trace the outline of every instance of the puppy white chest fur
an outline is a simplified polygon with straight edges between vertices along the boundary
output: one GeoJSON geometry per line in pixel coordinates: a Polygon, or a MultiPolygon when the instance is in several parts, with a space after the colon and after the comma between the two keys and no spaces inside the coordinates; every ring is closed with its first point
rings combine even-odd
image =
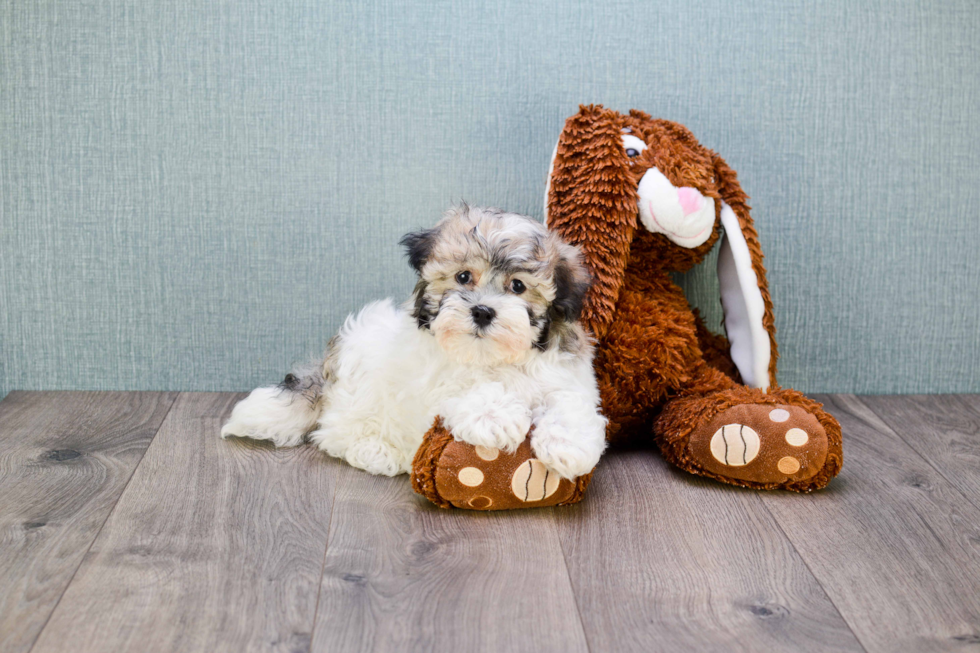
{"type": "Polygon", "coordinates": [[[494,366],[463,365],[452,362],[429,331],[421,330],[407,309],[386,300],[370,304],[345,324],[336,342],[337,354],[329,385],[325,386],[317,428],[309,438],[323,450],[371,473],[390,475],[409,472],[415,451],[437,415],[441,415],[450,429],[472,444],[512,450],[524,439],[536,415],[544,418],[549,408],[548,396],[557,392],[576,395],[580,400],[566,417],[582,419],[595,430],[605,427],[594,411],[599,397],[589,365],[582,365],[578,358],[555,349],[542,352],[532,349],[520,363],[494,366]]]}
{"type": "Polygon", "coordinates": [[[332,377],[325,386],[317,428],[309,438],[328,454],[346,459],[353,465],[374,473],[391,475],[409,471],[412,457],[424,434],[435,418],[438,401],[449,389],[452,367],[430,334],[421,331],[409,313],[396,307],[390,299],[370,304],[345,323],[336,342],[337,353],[332,377]]]}

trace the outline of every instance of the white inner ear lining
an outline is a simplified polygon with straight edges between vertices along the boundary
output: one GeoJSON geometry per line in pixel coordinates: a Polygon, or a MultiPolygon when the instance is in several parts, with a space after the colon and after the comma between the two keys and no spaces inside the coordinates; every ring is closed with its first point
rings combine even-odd
{"type": "Polygon", "coordinates": [[[758,282],[758,278],[752,266],[752,257],[737,217],[729,205],[722,201],[721,220],[725,233],[719,252],[717,270],[724,316],[724,325],[731,347],[731,356],[746,385],[764,390],[769,387],[769,369],[771,354],[769,335],[764,325],[765,305],[758,282]]]}
{"type": "Polygon", "coordinates": [[[544,198],[543,221],[544,225],[548,226],[548,209],[550,190],[551,177],[552,177],[554,170],[555,160],[557,156],[557,152],[560,139],[555,146],[551,158],[546,183],[544,198]]]}

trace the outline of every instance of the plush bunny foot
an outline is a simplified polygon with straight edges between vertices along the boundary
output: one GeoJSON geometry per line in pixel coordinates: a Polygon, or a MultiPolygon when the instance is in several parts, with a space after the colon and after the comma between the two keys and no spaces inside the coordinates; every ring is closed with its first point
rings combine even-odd
{"type": "Polygon", "coordinates": [[[658,419],[655,428],[665,458],[683,469],[731,484],[762,489],[783,489],[806,493],[824,487],[840,470],[842,459],[840,426],[819,404],[792,390],[774,390],[767,394],[746,388],[738,388],[704,396],[681,397],[671,402],[658,419]]]}
{"type": "Polygon", "coordinates": [[[503,450],[457,442],[438,417],[435,424],[425,436],[413,462],[412,483],[415,490],[443,509],[453,507],[475,510],[499,510],[572,504],[581,500],[591,477],[591,472],[572,481],[561,478],[533,456],[528,436],[511,455],[503,450]]]}

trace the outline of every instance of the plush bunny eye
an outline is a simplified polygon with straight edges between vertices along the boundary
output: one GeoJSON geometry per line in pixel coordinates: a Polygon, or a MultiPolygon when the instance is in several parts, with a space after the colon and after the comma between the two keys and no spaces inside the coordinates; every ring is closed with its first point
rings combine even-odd
{"type": "Polygon", "coordinates": [[[513,279],[510,284],[510,290],[514,293],[519,295],[525,292],[526,288],[525,284],[521,280],[517,279],[513,279]]]}
{"type": "Polygon", "coordinates": [[[630,134],[624,134],[622,137],[622,142],[626,153],[629,158],[634,158],[640,155],[647,147],[646,143],[639,138],[630,134]]]}
{"type": "Polygon", "coordinates": [[[468,271],[461,271],[456,274],[455,278],[458,283],[462,285],[468,285],[472,280],[472,274],[468,271]]]}

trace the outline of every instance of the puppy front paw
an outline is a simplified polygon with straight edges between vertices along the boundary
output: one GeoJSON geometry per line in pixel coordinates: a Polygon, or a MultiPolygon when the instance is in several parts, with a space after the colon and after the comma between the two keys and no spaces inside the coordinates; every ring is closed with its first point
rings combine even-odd
{"type": "Polygon", "coordinates": [[[403,456],[399,456],[396,449],[378,437],[362,437],[350,444],[343,457],[351,465],[376,475],[392,476],[410,471],[410,460],[402,460],[403,456]]]}
{"type": "Polygon", "coordinates": [[[531,426],[531,411],[528,405],[512,394],[508,394],[501,383],[486,383],[464,396],[447,400],[440,409],[441,416],[455,439],[472,445],[498,449],[511,453],[523,442],[531,426]]]}
{"type": "Polygon", "coordinates": [[[531,446],[537,459],[564,479],[573,480],[590,472],[595,468],[604,449],[604,441],[598,444],[589,439],[577,437],[575,433],[554,425],[545,426],[538,424],[535,428],[531,441],[531,446]]]}

